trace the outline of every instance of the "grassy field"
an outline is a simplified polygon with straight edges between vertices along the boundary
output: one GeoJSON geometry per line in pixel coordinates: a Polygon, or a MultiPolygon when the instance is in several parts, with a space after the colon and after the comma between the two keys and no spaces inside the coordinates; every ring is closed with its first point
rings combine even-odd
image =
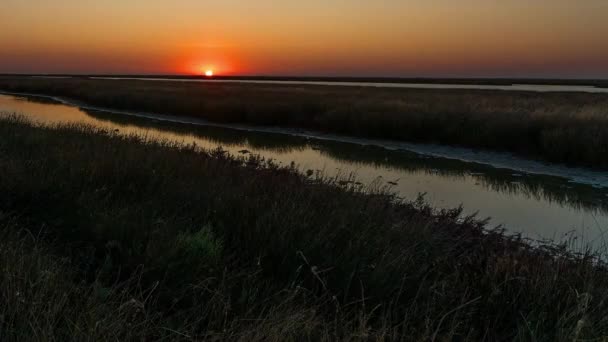
{"type": "Polygon", "coordinates": [[[16,117],[0,119],[0,291],[0,341],[184,340],[298,341],[469,340],[569,341],[607,337],[608,329],[608,269],[591,255],[573,255],[562,246],[532,246],[525,241],[485,229],[483,223],[473,218],[459,219],[460,210],[436,211],[421,202],[401,202],[376,185],[361,187],[316,175],[301,175],[289,167],[281,167],[255,157],[233,157],[220,150],[205,151],[195,147],[148,141],[138,136],[124,137],[82,126],[39,127],[16,117]]]}
{"type": "Polygon", "coordinates": [[[608,100],[607,94],[511,92],[501,91],[392,89],[385,88],[247,84],[127,81],[79,79],[43,79],[2,77],[0,81],[0,90],[56,95],[112,108],[197,117],[216,122],[279,126],[308,129],[355,136],[463,146],[510,152],[529,157],[550,161],[603,169],[608,168],[608,100]]]}

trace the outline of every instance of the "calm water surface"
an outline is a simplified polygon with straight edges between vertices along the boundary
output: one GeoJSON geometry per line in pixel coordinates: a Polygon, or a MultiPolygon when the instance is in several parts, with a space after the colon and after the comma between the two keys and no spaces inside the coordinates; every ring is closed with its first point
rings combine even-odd
{"type": "Polygon", "coordinates": [[[504,225],[508,231],[521,233],[530,238],[561,240],[574,233],[583,241],[597,245],[604,242],[603,232],[608,226],[608,189],[573,183],[559,177],[519,173],[515,171],[449,159],[430,157],[406,151],[392,151],[377,147],[330,141],[319,140],[281,134],[243,131],[226,128],[178,124],[97,111],[83,110],[75,106],[60,104],[48,100],[0,95],[0,111],[21,114],[38,121],[48,123],[85,123],[100,126],[127,134],[145,134],[151,137],[174,140],[185,143],[193,143],[206,148],[221,147],[236,155],[245,150],[273,159],[282,164],[296,163],[301,170],[321,170],[330,175],[354,173],[360,182],[367,184],[375,181],[389,186],[402,197],[413,200],[420,194],[425,194],[426,200],[436,207],[451,208],[462,205],[467,214],[477,213],[482,218],[489,217],[491,226],[504,225]]]}

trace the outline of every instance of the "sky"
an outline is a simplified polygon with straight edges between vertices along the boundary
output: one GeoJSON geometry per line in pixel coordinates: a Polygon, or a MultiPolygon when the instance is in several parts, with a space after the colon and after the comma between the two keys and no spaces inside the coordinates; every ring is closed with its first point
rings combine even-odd
{"type": "Polygon", "coordinates": [[[372,76],[390,77],[532,77],[555,78],[608,78],[608,0],[279,0],[17,0],[1,0],[0,5],[0,73],[200,74],[210,68],[218,75],[372,76]]]}

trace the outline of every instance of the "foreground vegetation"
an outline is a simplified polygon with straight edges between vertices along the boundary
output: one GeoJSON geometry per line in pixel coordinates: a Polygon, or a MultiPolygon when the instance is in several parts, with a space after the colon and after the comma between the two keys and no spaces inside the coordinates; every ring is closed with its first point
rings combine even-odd
{"type": "Polygon", "coordinates": [[[281,167],[255,157],[235,158],[220,150],[212,151],[164,142],[153,142],[137,136],[123,137],[87,126],[39,127],[17,117],[0,119],[0,291],[0,341],[49,340],[239,340],[246,341],[327,340],[494,340],[551,341],[599,338],[608,336],[608,269],[591,255],[573,255],[561,246],[531,246],[525,241],[485,229],[483,223],[471,218],[461,219],[459,210],[435,211],[421,202],[401,202],[374,185],[365,188],[319,175],[300,175],[291,167],[281,167]]]}
{"type": "Polygon", "coordinates": [[[279,126],[309,129],[356,136],[417,142],[449,144],[511,152],[530,157],[556,162],[606,169],[608,165],[608,97],[604,94],[513,92],[499,91],[404,89],[255,84],[163,82],[100,80],[82,78],[66,79],[46,79],[1,77],[0,90],[46,94],[65,97],[90,104],[118,109],[197,117],[216,122],[279,126]]]}

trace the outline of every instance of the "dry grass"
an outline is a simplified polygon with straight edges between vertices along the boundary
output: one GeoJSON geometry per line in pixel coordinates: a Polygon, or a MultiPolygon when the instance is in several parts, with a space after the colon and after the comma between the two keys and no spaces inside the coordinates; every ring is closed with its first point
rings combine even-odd
{"type": "Polygon", "coordinates": [[[146,141],[140,137],[123,137],[82,126],[35,127],[20,118],[0,119],[0,227],[4,238],[0,240],[1,283],[0,340],[226,340],[259,341],[479,340],[566,341],[607,337],[608,333],[608,270],[591,255],[574,255],[561,246],[532,247],[525,241],[490,230],[473,218],[462,218],[459,210],[436,211],[421,202],[401,202],[377,188],[342,185],[339,180],[304,176],[255,157],[234,158],[221,151],[204,151],[194,147],[146,141]]]}

